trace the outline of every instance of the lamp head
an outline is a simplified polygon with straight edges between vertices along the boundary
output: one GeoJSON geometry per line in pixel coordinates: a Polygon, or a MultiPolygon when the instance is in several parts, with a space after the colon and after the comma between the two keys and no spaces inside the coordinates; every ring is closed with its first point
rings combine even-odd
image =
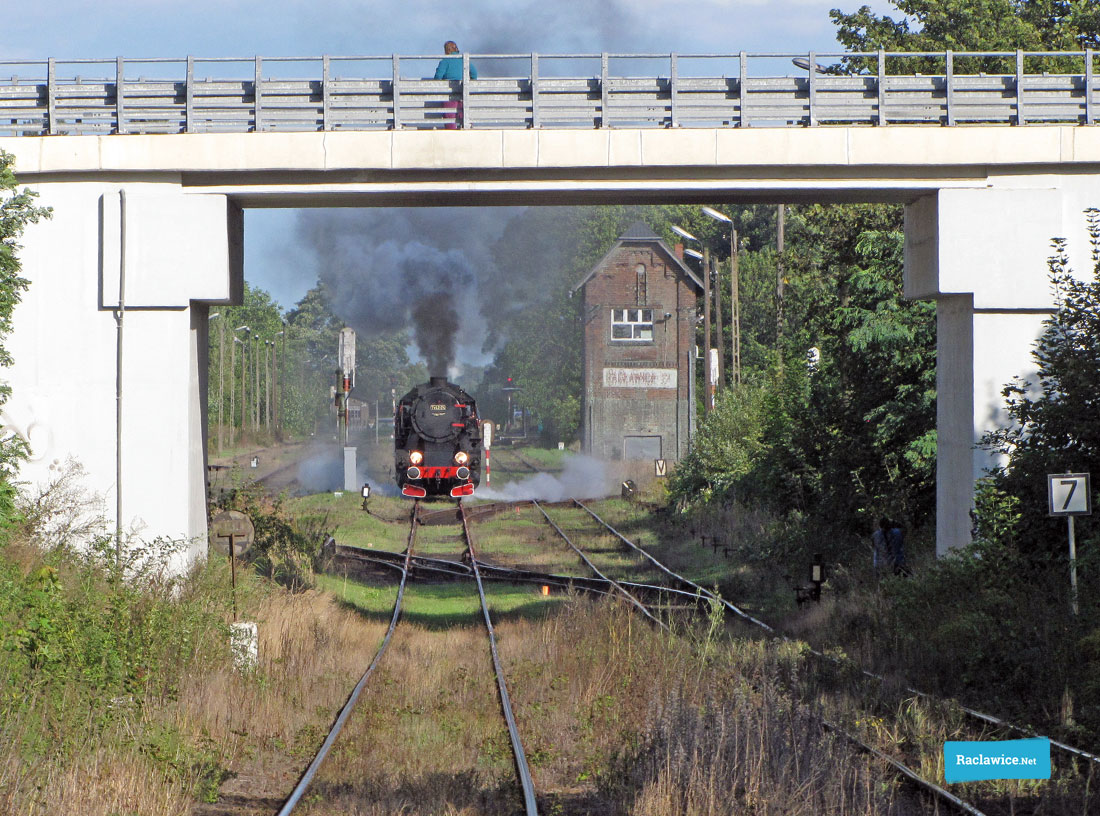
{"type": "Polygon", "coordinates": [[[704,214],[718,221],[733,224],[732,219],[724,214],[712,208],[704,206],[700,208],[704,214]]]}

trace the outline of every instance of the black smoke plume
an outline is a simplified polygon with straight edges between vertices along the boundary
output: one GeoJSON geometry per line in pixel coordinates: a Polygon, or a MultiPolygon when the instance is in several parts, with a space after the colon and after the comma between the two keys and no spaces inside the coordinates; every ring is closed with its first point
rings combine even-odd
{"type": "Polygon", "coordinates": [[[306,249],[317,258],[318,275],[330,293],[333,311],[357,332],[366,336],[408,329],[432,375],[444,376],[459,356],[469,359],[479,356],[487,331],[480,307],[479,282],[497,274],[492,247],[516,209],[448,208],[304,211],[297,226],[306,249]]]}

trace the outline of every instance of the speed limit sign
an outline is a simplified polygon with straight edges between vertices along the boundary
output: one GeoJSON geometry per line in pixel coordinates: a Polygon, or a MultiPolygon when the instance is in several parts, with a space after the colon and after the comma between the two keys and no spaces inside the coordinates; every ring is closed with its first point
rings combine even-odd
{"type": "Polygon", "coordinates": [[[1090,473],[1067,473],[1065,474],[1048,474],[1049,516],[1064,516],[1091,515],[1091,504],[1090,473]]]}

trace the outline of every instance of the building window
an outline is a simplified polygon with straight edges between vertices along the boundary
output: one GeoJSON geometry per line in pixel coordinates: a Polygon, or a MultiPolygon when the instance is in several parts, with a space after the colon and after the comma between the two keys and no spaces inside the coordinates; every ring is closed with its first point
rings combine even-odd
{"type": "Polygon", "coordinates": [[[645,306],[647,303],[647,287],[646,266],[642,263],[638,263],[636,267],[637,284],[636,289],[636,301],[638,306],[645,306]]]}
{"type": "Polygon", "coordinates": [[[630,309],[612,309],[612,342],[651,342],[653,338],[653,309],[628,308],[630,309]]]}

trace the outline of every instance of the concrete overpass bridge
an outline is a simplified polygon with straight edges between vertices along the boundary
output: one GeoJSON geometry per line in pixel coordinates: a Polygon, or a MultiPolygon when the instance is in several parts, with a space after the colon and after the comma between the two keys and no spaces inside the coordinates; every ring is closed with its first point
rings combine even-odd
{"type": "Polygon", "coordinates": [[[665,202],[883,201],[906,205],[905,293],[938,301],[938,411],[937,546],[940,552],[967,542],[974,480],[990,460],[972,447],[978,435],[1003,421],[1002,384],[1033,369],[1029,350],[1052,306],[1045,266],[1052,236],[1069,237],[1079,271],[1089,264],[1083,209],[1100,203],[1100,142],[1093,55],[986,54],[1007,67],[1003,73],[965,73],[955,68],[979,60],[946,53],[921,57],[943,65],[939,74],[902,73],[912,55],[869,54],[863,75],[833,76],[805,70],[830,55],[809,54],[792,70],[790,55],[472,56],[485,78],[453,82],[408,78],[431,70],[437,57],[331,58],[286,61],[250,59],[241,77],[239,61],[114,61],[106,64],[0,63],[0,148],[15,155],[19,180],[37,190],[55,217],[27,230],[21,259],[32,286],[15,312],[10,398],[2,422],[31,443],[32,459],[21,475],[29,482],[45,481],[51,465],[73,454],[87,467],[93,488],[114,499],[120,462],[124,526],[145,537],[189,538],[193,554],[205,548],[206,337],[209,307],[237,301],[243,286],[243,209],[262,207],[403,206],[665,202]],[[116,381],[122,384],[121,458],[116,455],[116,381]],[[556,61],[573,69],[587,59],[597,67],[589,74],[549,70],[556,61]],[[650,76],[613,70],[620,64],[649,65],[650,76]],[[494,61],[524,76],[487,76],[494,61]],[[121,344],[116,320],[121,294],[126,309],[121,344]],[[462,126],[450,131],[455,106],[463,102],[462,126]],[[1055,63],[1068,73],[1041,73],[1055,63]]]}

